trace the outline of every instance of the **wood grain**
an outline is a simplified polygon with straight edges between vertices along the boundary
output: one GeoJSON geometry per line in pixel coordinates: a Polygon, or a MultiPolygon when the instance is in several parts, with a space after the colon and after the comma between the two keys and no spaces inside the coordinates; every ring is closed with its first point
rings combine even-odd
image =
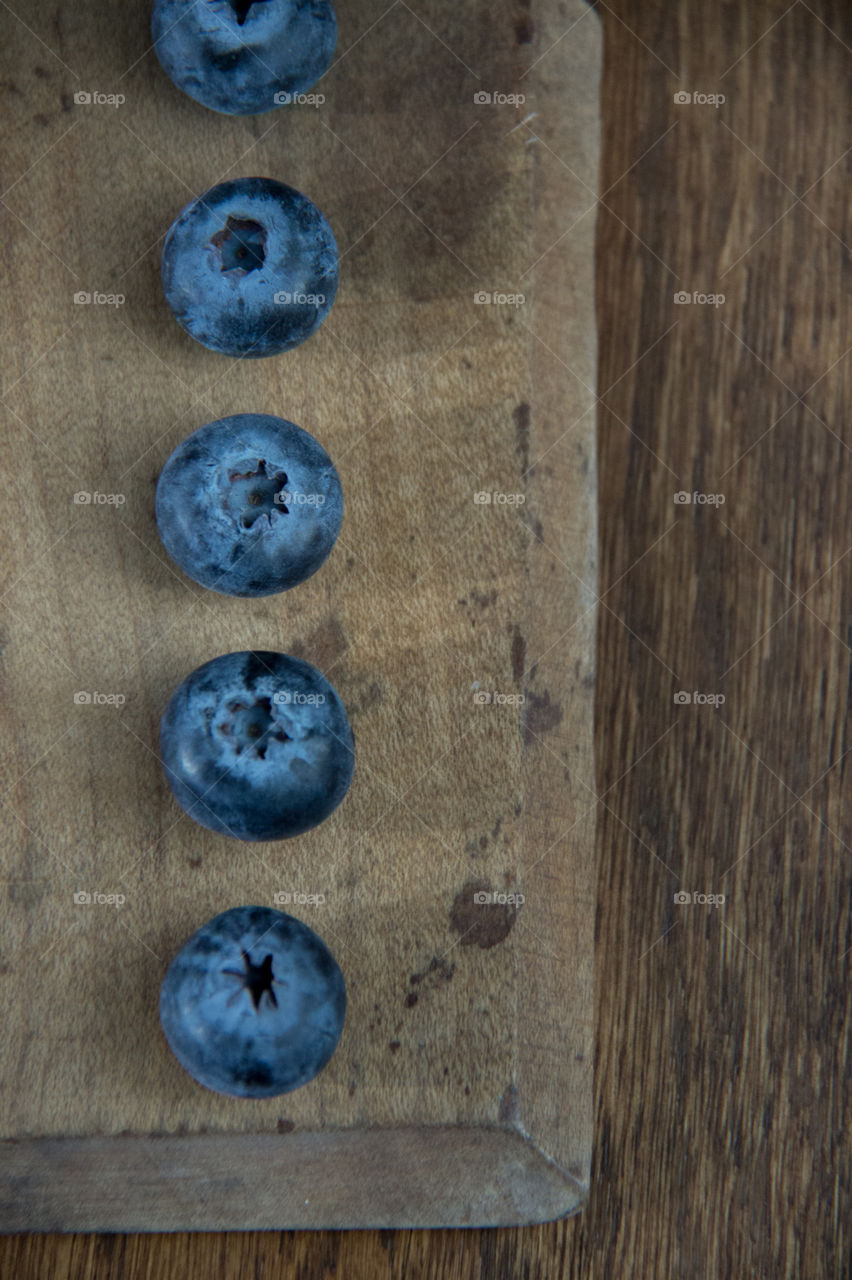
{"type": "MultiPolygon", "coordinates": [[[[736,1276],[820,1279],[848,1274],[850,1204],[849,949],[852,945],[846,767],[850,629],[849,484],[849,214],[848,210],[849,14],[840,0],[703,5],[609,0],[596,6],[604,27],[603,132],[597,259],[601,593],[596,702],[599,807],[596,978],[595,1154],[590,1199],[582,1215],[546,1226],[512,1230],[12,1237],[3,1242],[0,1271],[17,1276],[170,1277],[188,1275],[431,1280],[635,1276],[703,1280],[736,1276]],[[725,910],[674,912],[676,889],[725,892],[725,910]],[[724,509],[674,509],[673,493],[680,489],[726,493],[724,509]],[[725,93],[725,106],[686,113],[672,102],[677,90],[725,93]],[[726,304],[715,310],[671,305],[676,289],[725,292],[726,304]],[[726,693],[722,707],[673,706],[678,688],[726,693]]],[[[529,63],[541,55],[535,0],[517,13],[529,63]]]]}
{"type": "MultiPolygon", "coordinates": [[[[5,1229],[124,1230],[511,1224],[575,1213],[587,1195],[591,1156],[595,787],[592,732],[596,580],[594,205],[598,164],[600,24],[573,0],[578,35],[524,81],[525,106],[490,95],[517,93],[523,62],[516,43],[489,36],[485,1],[450,14],[438,3],[384,15],[380,3],[347,14],[340,48],[353,50],[323,82],[329,101],[268,119],[219,119],[173,91],[150,56],[123,78],[120,103],[114,68],[130,66],[138,33],[118,23],[102,48],[99,4],[62,14],[60,46],[92,101],[61,101],[61,67],[43,68],[29,30],[12,24],[9,57],[18,90],[5,210],[12,234],[6,322],[22,339],[9,346],[5,394],[8,484],[20,493],[23,517],[9,524],[6,563],[4,941],[0,1222],[5,1229]],[[157,721],[170,691],[188,671],[219,652],[278,648],[315,662],[333,680],[350,712],[357,745],[357,776],[346,802],[323,826],[288,844],[238,845],[195,826],[174,805],[157,758],[157,721]],[[158,1028],[158,988],[171,955],[206,918],[237,903],[282,901],[326,937],[342,963],[349,995],[345,1034],[330,1065],[307,1090],[251,1104],[202,1091],[173,1059],[158,1028]],[[335,555],[296,593],[250,602],[206,594],[170,566],[157,539],[150,496],[160,465],[182,437],[207,419],[250,408],[278,411],[317,434],[340,470],[347,510],[335,555]],[[184,201],[226,175],[274,173],[312,196],[328,216],[342,246],[342,283],[333,314],[312,341],[278,361],[225,361],[179,332],[162,302],[156,240],[184,201]],[[547,154],[522,119],[537,113],[551,123],[547,154]],[[565,209],[584,208],[583,233],[562,237],[565,209]],[[520,895],[524,905],[478,902],[480,892],[520,895]],[[381,37],[354,43],[367,20],[381,23],[381,37]],[[477,72],[448,50],[475,50],[477,72]]],[[[513,4],[495,10],[507,28],[513,4]]],[[[554,5],[551,38],[563,33],[554,5]]]]}

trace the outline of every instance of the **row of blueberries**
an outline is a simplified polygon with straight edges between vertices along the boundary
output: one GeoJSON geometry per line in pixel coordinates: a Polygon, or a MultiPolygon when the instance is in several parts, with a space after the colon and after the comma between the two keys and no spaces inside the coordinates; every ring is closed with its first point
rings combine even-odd
{"type": "MultiPolygon", "coordinates": [[[[314,666],[282,653],[251,651],[218,656],[192,672],[173,694],[161,723],[161,755],[169,785],[190,818],[216,832],[249,842],[299,836],[324,820],[344,799],[354,771],[354,739],[343,704],[331,684],[314,666]]],[[[218,1093],[268,1098],[306,1084],[324,1067],[336,1048],[345,1018],[346,992],[342,972],[325,943],[303,922],[267,907],[247,906],[224,911],[196,932],[172,961],[160,990],[160,1018],[170,1048],[195,1080],[218,1093]]],[[[328,454],[309,433],[282,418],[244,412],[206,425],[185,439],[166,461],[156,489],[156,518],[162,542],[176,563],[202,587],[236,596],[264,596],[289,589],[312,575],[328,556],[338,536],[344,508],[340,480],[328,454]]],[[[164,296],[177,320],[194,339],[216,352],[239,358],[272,356],[305,342],[325,320],[337,291],[339,258],[333,233],[323,214],[303,194],[270,178],[246,178],[219,184],[185,207],[166,235],[162,258],[164,296]]],[[[336,41],[336,20],[330,0],[155,0],[152,22],[155,52],[172,81],[195,101],[225,114],[255,114],[291,101],[313,85],[330,65],[336,41]]]]}

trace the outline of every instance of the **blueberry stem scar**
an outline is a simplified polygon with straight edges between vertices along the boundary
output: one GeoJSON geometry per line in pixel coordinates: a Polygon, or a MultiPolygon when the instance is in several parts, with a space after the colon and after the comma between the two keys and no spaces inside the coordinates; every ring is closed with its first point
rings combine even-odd
{"type": "Polygon", "coordinates": [[[259,1010],[260,1002],[264,994],[268,994],[270,1000],[273,1006],[277,1008],[277,999],[272,987],[275,980],[272,971],[272,955],[268,954],[260,965],[254,965],[248,952],[243,951],[242,956],[246,971],[242,972],[234,970],[222,970],[223,974],[241,979],[244,989],[248,990],[251,996],[255,1010],[259,1010]]]}
{"type": "Polygon", "coordinates": [[[266,515],[270,523],[273,511],[283,515],[289,514],[288,506],[280,499],[289,478],[284,471],[275,472],[268,469],[265,459],[260,459],[255,470],[243,472],[235,471],[230,474],[231,489],[229,506],[238,512],[238,522],[243,529],[250,529],[261,515],[266,515]]]}
{"type": "Polygon", "coordinates": [[[236,17],[238,25],[242,26],[245,22],[254,3],[263,3],[267,0],[229,0],[230,6],[236,17]]]}
{"type": "Polygon", "coordinates": [[[286,731],[277,724],[272,715],[271,700],[267,697],[259,697],[253,703],[237,701],[232,701],[226,704],[226,710],[232,718],[223,722],[219,727],[220,733],[233,738],[236,744],[235,754],[240,755],[246,746],[252,746],[256,755],[261,759],[265,759],[268,744],[264,740],[269,736],[283,743],[291,740],[286,731]]]}
{"type": "Polygon", "coordinates": [[[240,218],[228,215],[225,226],[211,237],[210,243],[219,253],[221,261],[221,272],[238,271],[247,274],[262,267],[265,260],[266,230],[259,222],[248,218],[240,218]]]}

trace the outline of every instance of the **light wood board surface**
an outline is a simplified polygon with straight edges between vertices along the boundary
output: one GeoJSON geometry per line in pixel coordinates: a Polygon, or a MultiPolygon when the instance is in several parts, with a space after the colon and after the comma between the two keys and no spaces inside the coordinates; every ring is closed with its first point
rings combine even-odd
{"type": "Polygon", "coordinates": [[[220,118],[175,91],[147,48],[145,4],[54,6],[40,13],[41,38],[7,12],[4,19],[9,127],[3,168],[4,286],[3,855],[0,1225],[9,1230],[506,1224],[573,1213],[587,1196],[591,1156],[594,773],[592,745],[596,567],[594,238],[601,28],[580,0],[540,12],[539,31],[557,41],[571,12],[577,32],[530,75],[514,4],[388,6],[340,5],[340,59],[320,85],[326,102],[253,119],[220,118]],[[277,648],[319,665],[344,698],[357,740],[356,777],[347,800],[323,826],[292,842],[246,846],[197,828],[172,801],[157,755],[158,721],[172,688],[194,667],[221,652],[277,648]],[[235,904],[280,902],[280,895],[332,945],[348,981],[347,1027],[331,1064],[307,1089],[257,1103],[219,1097],[195,1085],[170,1054],[157,1023],[158,985],[175,950],[208,917],[235,904]],[[179,440],[207,420],[246,410],[280,413],[314,433],[341,472],[346,508],[339,544],[319,574],[287,595],[248,602],[203,592],[170,564],[156,536],[152,497],[160,466],[179,440]],[[306,192],[328,216],[342,251],[340,292],[326,325],[300,349],[266,361],[231,361],[194,344],[171,319],[159,287],[159,241],[183,204],[224,177],[270,174],[306,192]],[[475,900],[484,891],[524,896],[520,909],[475,900]],[[547,147],[534,134],[538,116],[548,124],[547,147]]]}

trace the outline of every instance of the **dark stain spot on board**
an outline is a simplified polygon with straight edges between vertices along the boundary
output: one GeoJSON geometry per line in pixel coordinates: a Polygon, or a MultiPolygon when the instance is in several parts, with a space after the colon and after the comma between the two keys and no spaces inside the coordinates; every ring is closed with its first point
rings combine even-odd
{"type": "Polygon", "coordinates": [[[325,670],[336,662],[349,647],[340,621],[332,616],[324,621],[309,634],[305,640],[297,640],[291,645],[290,652],[295,656],[310,662],[321,670],[325,670]]]}
{"type": "Polygon", "coordinates": [[[519,628],[516,624],[512,632],[511,654],[512,672],[514,680],[516,684],[520,682],[522,678],[524,670],[525,654],[525,640],[519,628]]]}
{"type": "Polygon", "coordinates": [[[475,880],[467,882],[456,896],[450,914],[451,928],[458,933],[460,946],[478,946],[483,949],[487,949],[505,941],[515,922],[518,909],[514,905],[476,901],[480,894],[490,894],[491,886],[486,881],[475,880]]]}
{"type": "Polygon", "coordinates": [[[449,964],[443,959],[433,957],[426,969],[421,972],[414,973],[410,976],[409,983],[414,986],[422,984],[424,988],[436,989],[451,980],[455,971],[455,964],[449,964]]]}
{"type": "Polygon", "coordinates": [[[47,115],[43,113],[37,113],[33,118],[34,122],[41,127],[47,127],[51,122],[51,118],[47,115]]]}
{"type": "Polygon", "coordinates": [[[40,79],[49,78],[48,73],[42,66],[36,65],[33,69],[35,76],[40,79]]]}
{"type": "Polygon", "coordinates": [[[61,91],[60,98],[63,114],[73,110],[74,104],[72,95],[66,91],[61,91]]]}
{"type": "Polygon", "coordinates": [[[293,1121],[279,1117],[276,1128],[279,1134],[285,1134],[293,1132],[295,1125],[293,1121]]]}
{"type": "Polygon", "coordinates": [[[498,1119],[502,1123],[507,1123],[515,1120],[519,1118],[518,1095],[518,1091],[516,1085],[512,1082],[501,1096],[499,1103],[498,1119]]]}
{"type": "Polygon", "coordinates": [[[513,411],[516,435],[516,450],[521,460],[522,474],[527,472],[529,461],[530,405],[526,402],[520,402],[513,411]]]}
{"type": "Polygon", "coordinates": [[[389,1041],[389,1048],[391,1053],[395,1053],[399,1050],[401,1042],[397,1040],[389,1041]]]}
{"type": "Polygon", "coordinates": [[[46,894],[45,882],[41,880],[22,880],[10,882],[8,886],[8,896],[9,902],[28,911],[40,906],[46,894]]]}
{"type": "Polygon", "coordinates": [[[516,41],[518,45],[531,43],[534,35],[534,24],[529,14],[525,13],[516,20],[514,29],[516,41]]]}
{"type": "Polygon", "coordinates": [[[480,837],[479,844],[479,848],[484,851],[487,847],[488,843],[488,836],[484,835],[480,837]]]}
{"type": "Polygon", "coordinates": [[[542,695],[537,695],[529,691],[525,691],[523,726],[524,743],[528,744],[555,728],[563,720],[563,712],[560,704],[551,702],[549,691],[546,690],[542,695]]]}
{"type": "Polygon", "coordinates": [[[497,591],[493,590],[488,593],[480,593],[476,591],[472,591],[470,597],[473,604],[480,608],[485,608],[495,604],[497,597],[497,591]]]}
{"type": "Polygon", "coordinates": [[[355,689],[354,694],[347,703],[347,709],[350,716],[363,714],[382,704],[384,697],[383,689],[376,681],[372,681],[367,685],[355,689]]]}
{"type": "Polygon", "coordinates": [[[411,1008],[415,1006],[419,999],[418,993],[414,992],[408,992],[405,998],[405,1005],[407,1008],[411,1008]]]}
{"type": "Polygon", "coordinates": [[[189,858],[188,863],[189,867],[193,869],[197,869],[201,867],[202,863],[202,858],[200,856],[189,858]]]}

